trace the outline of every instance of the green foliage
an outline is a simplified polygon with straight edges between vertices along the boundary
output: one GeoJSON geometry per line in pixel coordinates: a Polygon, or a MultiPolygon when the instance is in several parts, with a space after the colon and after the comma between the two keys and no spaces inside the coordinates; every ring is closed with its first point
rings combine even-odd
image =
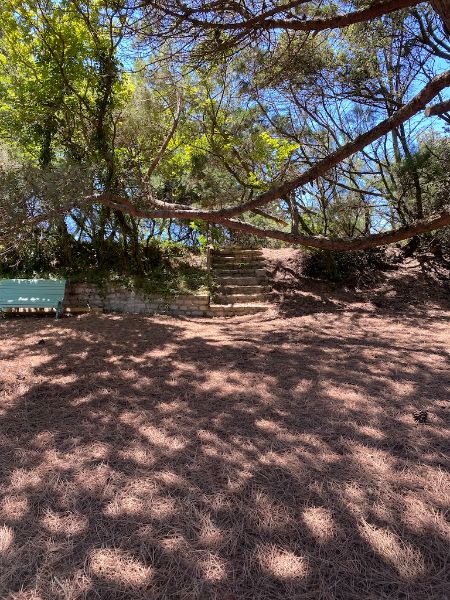
{"type": "Polygon", "coordinates": [[[101,112],[109,73],[105,72],[108,60],[111,73],[111,107],[120,105],[124,95],[122,78],[118,75],[117,60],[111,53],[111,45],[116,39],[107,28],[105,7],[101,2],[48,1],[44,4],[31,0],[27,2],[8,0],[4,5],[2,15],[2,35],[0,39],[0,62],[3,72],[0,85],[3,93],[0,111],[0,137],[17,142],[34,159],[46,166],[63,151],[73,158],[82,158],[89,154],[93,136],[90,125],[101,112]]]}
{"type": "Polygon", "coordinates": [[[86,282],[101,285],[108,283],[116,283],[131,289],[140,289],[148,293],[166,295],[175,295],[205,291],[207,286],[207,273],[203,262],[197,256],[193,255],[181,244],[167,241],[160,243],[154,240],[142,250],[144,257],[137,272],[133,270],[118,244],[111,244],[104,256],[108,258],[100,263],[92,244],[78,243],[69,238],[70,248],[63,248],[59,237],[50,238],[46,236],[42,238],[37,237],[13,255],[9,255],[7,262],[0,262],[0,277],[15,278],[43,278],[59,276],[74,282],[86,282]],[[69,250],[70,262],[65,264],[64,255],[69,250]]]}
{"type": "MultiPolygon", "coordinates": [[[[426,213],[432,213],[438,211],[448,204],[450,185],[450,138],[432,133],[422,137],[419,142],[417,151],[396,164],[393,171],[398,181],[398,193],[402,195],[405,205],[413,212],[414,198],[415,189],[413,175],[417,173],[422,195],[422,200],[426,213]]],[[[438,239],[445,245],[450,246],[450,233],[447,228],[434,233],[431,237],[438,239]]]]}
{"type": "MultiPolygon", "coordinates": [[[[165,261],[158,255],[166,239],[203,252],[209,243],[261,244],[265,242],[197,221],[190,223],[169,219],[143,219],[129,215],[126,209],[105,205],[104,199],[113,196],[146,211],[158,200],[213,210],[245,202],[271,186],[296,177],[404,104],[414,92],[415,75],[434,70],[418,40],[417,22],[409,13],[391,14],[377,20],[318,35],[280,30],[275,36],[253,36],[235,53],[219,48],[235,34],[203,35],[180,51],[176,24],[171,41],[159,37],[166,24],[157,18],[149,24],[133,3],[98,0],[7,0],[3,3],[0,46],[0,237],[5,248],[21,245],[20,258],[24,271],[65,268],[74,273],[96,268],[133,277],[145,276],[165,261]],[[182,108],[169,141],[165,140],[173,125],[178,98],[182,108]],[[131,56],[138,49],[143,51],[138,61],[131,56]],[[148,167],[160,156],[154,169],[148,167]]],[[[351,237],[408,222],[445,202],[450,169],[442,134],[432,148],[420,146],[406,127],[401,127],[296,192],[293,198],[280,198],[264,208],[275,217],[282,232],[298,228],[300,233],[351,237]],[[294,201],[299,214],[290,214],[294,201]]],[[[326,17],[341,11],[335,3],[293,8],[290,18],[326,17]]],[[[241,218],[261,227],[274,227],[273,219],[250,212],[241,218]]],[[[172,276],[161,267],[161,278],[172,276]]],[[[428,8],[418,7],[420,15],[428,8]]]]}
{"type": "Polygon", "coordinates": [[[419,172],[423,186],[424,200],[429,211],[434,211],[438,210],[448,203],[450,184],[450,138],[441,135],[431,134],[423,137],[420,141],[419,147],[416,153],[408,159],[405,159],[399,167],[403,179],[410,179],[409,175],[414,168],[419,172]]]}

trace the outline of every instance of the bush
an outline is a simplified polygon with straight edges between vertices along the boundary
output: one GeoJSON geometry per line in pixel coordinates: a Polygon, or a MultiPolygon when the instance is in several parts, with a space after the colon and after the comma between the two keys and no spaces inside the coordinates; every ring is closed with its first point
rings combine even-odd
{"type": "Polygon", "coordinates": [[[381,272],[394,267],[389,261],[384,249],[377,248],[364,251],[340,252],[325,250],[312,250],[307,253],[302,263],[302,270],[304,275],[311,277],[328,281],[353,283],[358,282],[368,282],[377,278],[381,272]]]}
{"type": "Polygon", "coordinates": [[[114,242],[104,241],[99,251],[93,244],[76,241],[70,236],[67,240],[67,245],[63,248],[58,237],[42,237],[38,236],[0,259],[0,278],[32,278],[63,277],[73,282],[83,282],[101,284],[109,282],[116,282],[131,288],[138,288],[148,292],[172,295],[195,292],[207,287],[207,272],[200,260],[181,244],[153,239],[147,244],[139,247],[139,264],[134,263],[124,251],[123,245],[114,242]]]}

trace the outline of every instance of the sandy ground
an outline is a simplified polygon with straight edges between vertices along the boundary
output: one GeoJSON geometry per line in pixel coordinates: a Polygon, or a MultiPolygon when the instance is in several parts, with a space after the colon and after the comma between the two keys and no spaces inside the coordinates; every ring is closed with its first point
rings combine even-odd
{"type": "Polygon", "coordinates": [[[449,557],[450,526],[445,516],[450,504],[450,480],[448,476],[450,371],[450,313],[436,307],[419,315],[374,311],[374,305],[322,303],[319,298],[302,316],[293,309],[247,318],[192,320],[158,317],[101,315],[72,318],[13,318],[0,321],[0,599],[86,599],[207,600],[365,599],[442,600],[450,598],[449,557]],[[427,423],[416,422],[414,413],[426,410],[427,423]]]}

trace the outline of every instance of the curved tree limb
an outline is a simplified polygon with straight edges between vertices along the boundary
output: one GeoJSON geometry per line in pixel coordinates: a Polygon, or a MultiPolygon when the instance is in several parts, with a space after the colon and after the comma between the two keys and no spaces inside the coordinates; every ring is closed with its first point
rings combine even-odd
{"type": "Polygon", "coordinates": [[[450,69],[432,79],[415,97],[392,115],[368,131],[349,142],[319,161],[312,167],[296,178],[274,186],[245,203],[235,207],[231,207],[210,212],[220,216],[232,217],[254,209],[285,196],[293,190],[313,182],[341,162],[405,122],[425,108],[430,101],[445,88],[450,86],[450,69]]]}
{"type": "Polygon", "coordinates": [[[250,201],[239,206],[216,210],[203,210],[180,204],[175,205],[154,199],[154,209],[144,210],[136,208],[129,200],[105,194],[91,197],[91,199],[139,218],[150,219],[159,218],[200,219],[234,229],[295,244],[326,249],[344,251],[370,248],[402,240],[423,233],[444,227],[450,224],[450,209],[447,208],[439,214],[418,221],[413,224],[392,231],[373,234],[359,238],[343,238],[337,239],[320,236],[308,236],[271,229],[262,229],[245,222],[230,218],[247,211],[252,211],[274,200],[284,197],[293,190],[317,179],[338,163],[360,150],[373,141],[384,135],[425,108],[428,102],[443,89],[450,85],[450,71],[446,71],[432,79],[410,102],[401,108],[396,113],[373,128],[330,154],[297,178],[273,187],[250,201]]]}
{"type": "MultiPolygon", "coordinates": [[[[246,9],[245,4],[242,6],[236,3],[230,11],[233,14],[237,14],[241,17],[245,17],[245,23],[249,26],[255,26],[266,20],[275,16],[281,13],[285,13],[302,5],[311,2],[311,0],[291,0],[290,2],[278,4],[270,9],[264,10],[258,14],[254,15],[246,9]]],[[[146,3],[152,5],[168,15],[177,19],[188,19],[192,24],[192,16],[196,14],[203,13],[210,11],[216,11],[221,8],[215,3],[202,2],[200,7],[195,9],[189,6],[184,2],[175,2],[175,9],[170,5],[168,6],[157,1],[153,0],[146,3]]],[[[202,21],[200,18],[196,21],[202,21]]]]}
{"type": "Polygon", "coordinates": [[[447,112],[450,112],[450,100],[449,100],[441,102],[426,108],[425,112],[425,116],[429,117],[432,116],[439,116],[447,112]]]}
{"type": "MultiPolygon", "coordinates": [[[[322,249],[341,251],[363,250],[385,245],[407,239],[417,235],[445,227],[450,225],[450,204],[439,213],[417,221],[413,224],[388,231],[356,238],[335,238],[323,236],[308,236],[271,229],[261,228],[245,222],[238,220],[212,216],[205,211],[202,217],[205,221],[214,223],[232,229],[263,237],[275,239],[293,244],[322,249]]],[[[138,209],[128,202],[122,199],[103,198],[101,201],[112,208],[121,210],[141,219],[168,218],[191,219],[197,216],[197,211],[176,211],[164,209],[146,210],[138,209]]]]}
{"type": "Polygon", "coordinates": [[[283,241],[295,245],[299,245],[313,248],[340,251],[346,251],[365,250],[405,240],[420,234],[436,230],[450,225],[450,206],[439,213],[418,221],[410,225],[388,231],[356,238],[336,238],[321,236],[307,236],[279,231],[262,229],[249,224],[234,220],[228,220],[228,224],[223,224],[229,228],[243,231],[261,237],[266,237],[283,241]]]}
{"type": "MultiPolygon", "coordinates": [[[[275,185],[248,201],[235,206],[210,210],[196,209],[184,204],[173,204],[152,198],[151,203],[167,215],[176,218],[196,218],[208,220],[222,218],[220,217],[230,218],[261,207],[271,202],[285,197],[294,190],[318,179],[335,166],[341,162],[397,127],[425,108],[432,99],[444,89],[450,85],[450,69],[432,79],[415,97],[392,115],[368,131],[349,142],[319,161],[312,167],[299,176],[281,184],[275,185]]],[[[96,201],[103,202],[102,198],[108,201],[108,197],[104,195],[99,195],[96,201]]],[[[121,200],[131,209],[133,205],[127,200],[121,200]]]]}
{"type": "MultiPolygon", "coordinates": [[[[82,203],[95,201],[140,219],[171,218],[176,218],[189,220],[196,216],[195,212],[203,212],[205,221],[221,225],[228,228],[263,237],[279,240],[291,244],[320,249],[339,251],[347,251],[364,250],[397,242],[425,233],[450,226],[450,205],[446,206],[441,212],[415,222],[409,225],[388,231],[356,238],[334,238],[325,236],[305,235],[278,230],[258,227],[244,221],[222,217],[213,217],[205,211],[191,211],[167,209],[138,209],[125,199],[121,198],[114,198],[106,194],[85,197],[82,203]]],[[[25,222],[26,226],[33,226],[46,221],[56,213],[45,213],[25,222]]],[[[7,237],[0,235],[0,239],[3,243],[7,237]]],[[[62,214],[63,210],[57,210],[57,214],[62,214]]],[[[66,212],[72,208],[66,208],[66,212]]]]}
{"type": "MultiPolygon", "coordinates": [[[[169,7],[161,6],[158,2],[157,7],[171,17],[176,19],[180,22],[184,21],[189,23],[193,26],[204,30],[233,31],[246,31],[282,29],[293,31],[316,32],[332,29],[343,28],[356,23],[365,22],[395,11],[415,6],[424,0],[386,0],[382,2],[375,2],[366,8],[345,14],[327,18],[312,19],[290,18],[272,18],[272,14],[280,13],[280,8],[275,9],[246,20],[227,22],[203,19],[196,17],[192,11],[186,6],[184,11],[179,12],[169,7]]],[[[292,3],[295,7],[306,2],[305,1],[292,3]]],[[[436,4],[446,2],[446,0],[433,0],[436,4]]]]}
{"type": "MultiPolygon", "coordinates": [[[[450,85],[450,71],[446,71],[432,79],[413,99],[390,117],[329,155],[298,177],[273,187],[250,201],[238,206],[215,210],[203,210],[180,204],[175,205],[152,198],[151,201],[155,208],[146,210],[138,209],[127,199],[114,196],[108,193],[90,195],[81,202],[97,202],[139,218],[148,219],[161,218],[200,219],[234,229],[295,244],[325,249],[344,251],[365,249],[391,243],[450,225],[450,208],[448,207],[438,214],[394,230],[357,238],[334,238],[318,236],[308,236],[271,229],[262,229],[245,222],[230,218],[244,212],[256,209],[272,201],[285,197],[293,190],[319,178],[330,169],[367,145],[384,135],[422,110],[441,90],[450,85]]],[[[38,220],[47,220],[47,214],[38,220]]]]}

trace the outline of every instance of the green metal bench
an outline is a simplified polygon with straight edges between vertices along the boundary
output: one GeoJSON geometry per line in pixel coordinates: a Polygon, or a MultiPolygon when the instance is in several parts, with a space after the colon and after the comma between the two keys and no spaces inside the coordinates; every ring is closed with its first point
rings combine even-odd
{"type": "Polygon", "coordinates": [[[8,309],[16,309],[26,308],[43,309],[50,308],[56,310],[56,318],[60,317],[63,312],[63,302],[65,290],[65,280],[27,279],[0,279],[0,312],[3,313],[8,309]]]}

